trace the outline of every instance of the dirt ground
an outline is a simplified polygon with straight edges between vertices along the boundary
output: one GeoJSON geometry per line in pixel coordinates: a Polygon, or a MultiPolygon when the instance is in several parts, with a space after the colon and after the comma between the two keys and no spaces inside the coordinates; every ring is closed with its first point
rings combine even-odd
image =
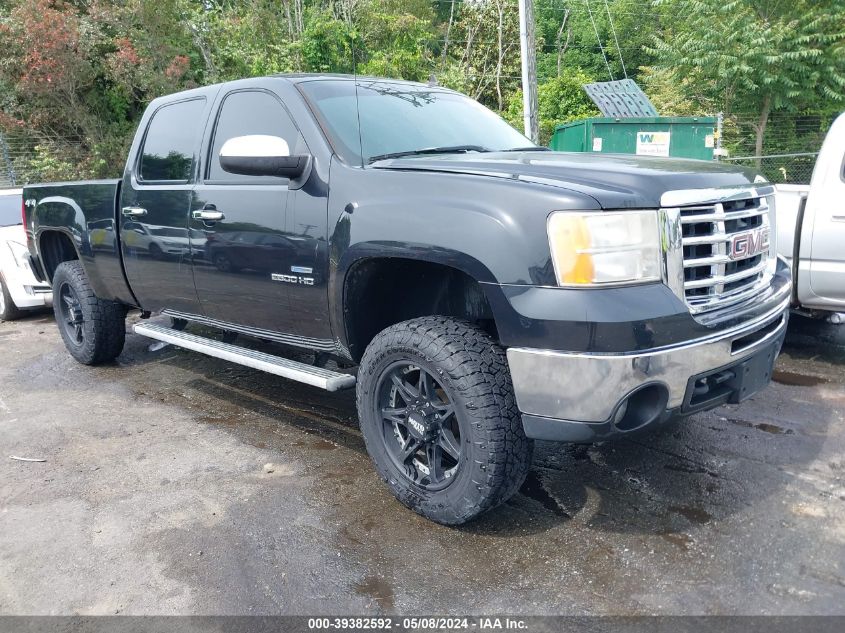
{"type": "Polygon", "coordinates": [[[0,614],[349,614],[353,613],[670,614],[845,614],[845,329],[794,317],[773,386],[745,403],[698,415],[660,434],[592,447],[538,443],[533,469],[521,492],[503,507],[458,530],[433,525],[397,503],[374,474],[358,431],[353,393],[332,394],[170,347],[151,352],[151,342],[131,334],[118,362],[95,369],[78,365],[66,354],[50,315],[35,315],[0,327],[0,614]],[[14,461],[11,456],[46,459],[42,462],[14,461]]]}

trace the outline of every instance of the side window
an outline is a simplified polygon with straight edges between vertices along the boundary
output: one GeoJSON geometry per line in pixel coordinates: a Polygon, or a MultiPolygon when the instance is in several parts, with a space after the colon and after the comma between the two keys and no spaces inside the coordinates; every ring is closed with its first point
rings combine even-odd
{"type": "Polygon", "coordinates": [[[215,181],[254,183],[285,183],[288,179],[276,177],[238,175],[225,172],[220,165],[219,152],[225,142],[231,138],[247,135],[268,135],[281,137],[287,141],[292,153],[298,145],[299,132],[288,113],[277,98],[270,94],[262,91],[242,91],[229,94],[223,102],[218,118],[209,160],[208,180],[215,181]]]}
{"type": "Polygon", "coordinates": [[[177,181],[186,182],[191,179],[194,162],[194,152],[202,132],[202,116],[205,105],[205,99],[195,99],[164,106],[156,111],[148,128],[142,150],[139,171],[140,179],[146,182],[154,181],[177,181]]]}

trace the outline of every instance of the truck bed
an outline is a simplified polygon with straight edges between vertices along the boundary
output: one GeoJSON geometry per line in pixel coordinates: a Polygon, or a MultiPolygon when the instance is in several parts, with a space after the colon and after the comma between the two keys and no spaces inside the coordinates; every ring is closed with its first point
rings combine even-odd
{"type": "Polygon", "coordinates": [[[98,296],[134,304],[134,299],[124,274],[120,250],[120,239],[117,221],[117,205],[121,181],[117,179],[36,184],[23,187],[23,197],[26,202],[26,226],[30,251],[50,280],[54,266],[50,263],[56,248],[66,248],[69,241],[82,261],[98,296]]]}

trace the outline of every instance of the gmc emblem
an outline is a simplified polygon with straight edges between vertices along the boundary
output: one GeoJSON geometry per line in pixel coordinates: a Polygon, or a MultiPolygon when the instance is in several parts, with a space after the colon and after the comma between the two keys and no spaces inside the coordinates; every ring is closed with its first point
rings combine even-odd
{"type": "Polygon", "coordinates": [[[769,228],[764,228],[733,235],[730,240],[728,255],[731,260],[737,260],[749,258],[768,251],[769,247],[769,228]]]}

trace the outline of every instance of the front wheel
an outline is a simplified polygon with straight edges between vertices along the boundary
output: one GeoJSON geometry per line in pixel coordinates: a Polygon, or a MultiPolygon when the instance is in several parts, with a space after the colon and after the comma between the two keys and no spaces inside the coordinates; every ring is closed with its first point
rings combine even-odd
{"type": "Polygon", "coordinates": [[[1,275],[0,277],[0,321],[10,321],[18,319],[22,317],[24,313],[15,304],[9,292],[5,281],[1,275]]]}
{"type": "Polygon", "coordinates": [[[125,338],[125,326],[126,308],[118,302],[100,299],[96,297],[81,263],[76,260],[61,263],[57,268],[53,277],[53,307],[56,320],[64,343],[71,355],[82,364],[93,365],[109,361],[117,357],[123,349],[125,338]]]}
{"type": "Polygon", "coordinates": [[[448,525],[459,525],[506,501],[521,486],[530,466],[533,444],[524,434],[503,349],[480,329],[468,323],[444,317],[427,317],[396,324],[379,333],[367,348],[358,373],[357,402],[362,432],[370,455],[380,475],[403,504],[431,520],[448,525]]]}

